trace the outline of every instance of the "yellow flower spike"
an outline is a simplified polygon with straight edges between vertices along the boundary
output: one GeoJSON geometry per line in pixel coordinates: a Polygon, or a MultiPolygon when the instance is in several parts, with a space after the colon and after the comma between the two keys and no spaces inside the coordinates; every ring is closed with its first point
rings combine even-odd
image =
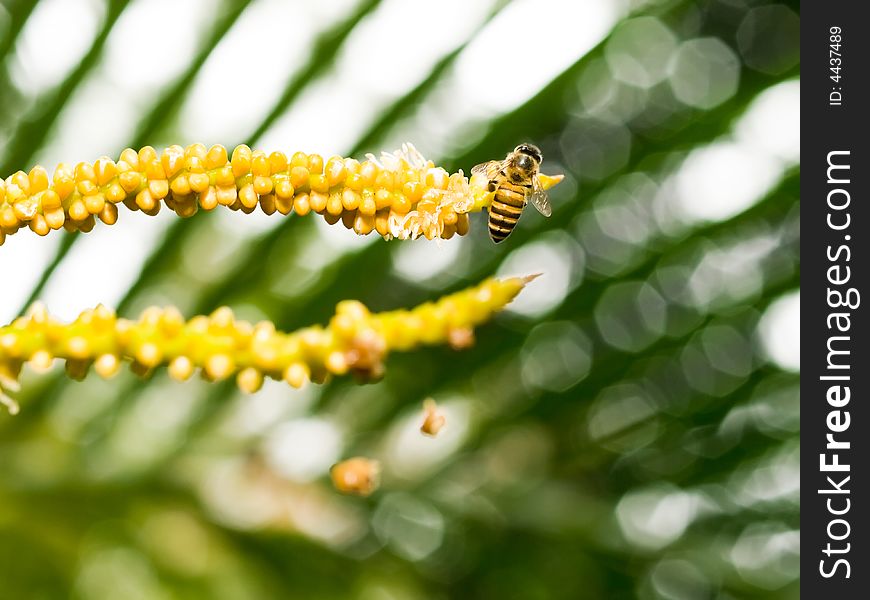
{"type": "MultiPolygon", "coordinates": [[[[0,393],[15,391],[22,364],[26,361],[38,370],[47,369],[55,358],[66,361],[66,373],[75,380],[85,377],[92,364],[98,375],[111,378],[125,361],[138,376],[148,375],[156,368],[167,365],[171,378],[181,381],[188,379],[198,367],[208,380],[219,381],[234,375],[241,390],[252,394],[262,386],[265,377],[285,381],[297,389],[309,381],[323,381],[330,376],[351,373],[364,380],[380,378],[390,351],[407,350],[426,344],[449,344],[458,348],[467,347],[473,339],[472,329],[488,320],[514,298],[531,278],[514,278],[502,280],[489,279],[476,286],[408,310],[373,313],[358,301],[342,301],[327,326],[311,326],[293,333],[279,332],[271,322],[252,323],[237,320],[229,308],[220,308],[208,316],[201,315],[185,321],[176,308],[147,308],[136,321],[118,318],[103,305],[84,312],[70,324],[54,320],[41,304],[35,304],[25,316],[0,329],[0,393]]],[[[11,409],[11,400],[0,400],[11,409]]]]}
{"type": "MultiPolygon", "coordinates": [[[[461,171],[451,174],[426,159],[409,143],[393,153],[383,153],[379,159],[371,154],[365,162],[334,156],[325,161],[320,155],[297,152],[289,156],[281,152],[268,153],[238,145],[229,157],[225,147],[194,144],[187,147],[170,146],[159,153],[152,147],[124,150],[116,162],[107,157],[74,166],[58,165],[50,179],[47,171],[38,165],[27,173],[20,171],[0,182],[0,243],[26,225],[41,236],[58,229],[87,232],[95,225],[94,215],[110,226],[117,221],[117,204],[155,216],[163,205],[184,218],[194,215],[198,209],[211,210],[220,205],[249,214],[258,206],[267,214],[296,212],[300,217],[313,211],[332,224],[340,221],[361,236],[375,231],[386,239],[443,238],[466,234],[469,229],[468,213],[487,209],[493,197],[484,176],[466,177],[461,171]]],[[[538,175],[544,190],[558,184],[564,176],[538,175]]]]}

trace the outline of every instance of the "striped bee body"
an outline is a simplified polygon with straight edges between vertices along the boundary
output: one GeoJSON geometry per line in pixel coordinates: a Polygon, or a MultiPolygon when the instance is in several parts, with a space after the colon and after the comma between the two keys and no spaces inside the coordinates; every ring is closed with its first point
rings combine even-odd
{"type": "Polygon", "coordinates": [[[488,211],[488,227],[491,240],[495,243],[499,243],[508,237],[515,227],[527,203],[531,202],[537,210],[547,217],[551,216],[552,211],[547,196],[538,177],[542,156],[540,149],[531,144],[519,144],[503,161],[490,161],[476,165],[471,170],[472,176],[486,177],[489,181],[489,191],[494,193],[488,211]]]}
{"type": "Polygon", "coordinates": [[[517,184],[502,180],[495,191],[495,195],[488,210],[488,227],[491,240],[495,243],[499,243],[508,237],[516,226],[525,206],[531,186],[526,184],[517,184]]]}

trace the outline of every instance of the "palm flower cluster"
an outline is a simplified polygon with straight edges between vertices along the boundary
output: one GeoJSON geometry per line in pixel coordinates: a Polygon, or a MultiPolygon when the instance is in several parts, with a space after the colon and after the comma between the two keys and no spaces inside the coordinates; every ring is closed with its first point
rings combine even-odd
{"type": "Polygon", "coordinates": [[[100,376],[111,377],[128,360],[134,373],[144,376],[161,365],[168,365],[168,372],[176,380],[186,380],[199,368],[203,377],[214,382],[235,375],[239,388],[252,394],[262,386],[265,377],[283,380],[297,388],[309,381],[322,382],[330,375],[352,373],[364,380],[381,377],[385,359],[391,350],[406,351],[421,345],[449,344],[458,349],[473,341],[473,330],[510,302],[531,278],[488,279],[478,285],[408,310],[372,313],[359,301],[341,301],[327,326],[311,326],[292,333],[280,333],[269,320],[254,324],[236,319],[230,309],[224,306],[208,316],[198,316],[186,321],[176,308],[146,308],[137,322],[116,317],[114,312],[102,305],[84,312],[72,323],[60,323],[49,316],[44,306],[36,303],[25,316],[0,329],[0,400],[14,412],[17,407],[1,390],[17,390],[19,373],[25,361],[38,371],[48,369],[56,358],[65,360],[67,374],[76,380],[84,377],[92,365],[100,376]]]}
{"type": "MultiPolygon", "coordinates": [[[[221,205],[250,214],[258,207],[266,214],[319,213],[330,225],[339,222],[363,236],[375,231],[385,238],[451,238],[454,234],[464,235],[469,229],[468,213],[488,207],[492,194],[478,177],[470,181],[461,171],[453,174],[425,159],[411,144],[404,144],[401,150],[376,157],[370,154],[365,161],[334,156],[326,160],[318,154],[272,152],[268,154],[239,144],[230,155],[222,145],[193,144],[185,148],[175,144],[158,153],[152,146],[123,150],[117,162],[105,157],[73,167],[60,163],[50,178],[46,169],[38,165],[26,173],[22,170],[0,181],[0,243],[26,225],[40,236],[63,227],[69,231],[91,231],[97,218],[110,225],[118,221],[118,203],[154,216],[164,205],[182,217],[190,217],[200,209],[210,211],[221,205]]],[[[562,178],[541,176],[542,185],[549,188],[562,178]]]]}

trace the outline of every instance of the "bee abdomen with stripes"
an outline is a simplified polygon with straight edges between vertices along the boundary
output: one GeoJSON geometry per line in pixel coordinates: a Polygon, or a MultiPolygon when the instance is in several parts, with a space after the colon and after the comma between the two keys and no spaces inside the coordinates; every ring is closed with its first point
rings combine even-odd
{"type": "Polygon", "coordinates": [[[488,210],[489,215],[488,222],[489,235],[493,242],[498,243],[507,238],[516,226],[525,206],[528,187],[504,182],[499,186],[488,210]]]}
{"type": "Polygon", "coordinates": [[[473,176],[484,175],[489,179],[489,190],[495,193],[488,210],[489,216],[488,223],[489,235],[493,242],[498,243],[507,238],[516,226],[526,204],[530,202],[545,216],[549,217],[552,211],[546,193],[539,180],[538,173],[542,157],[540,149],[531,144],[520,144],[502,161],[490,161],[476,165],[471,171],[473,176]]]}

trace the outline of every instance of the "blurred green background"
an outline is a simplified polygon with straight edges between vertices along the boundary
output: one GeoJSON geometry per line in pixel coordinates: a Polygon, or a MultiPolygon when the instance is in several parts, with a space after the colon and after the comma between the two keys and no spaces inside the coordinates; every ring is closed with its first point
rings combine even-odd
{"type": "Polygon", "coordinates": [[[799,598],[799,93],[798,4],[750,0],[678,1],[404,1],[4,0],[0,6],[0,173],[117,155],[126,146],[200,143],[361,156],[411,141],[428,157],[452,170],[501,157],[521,140],[541,145],[545,172],[568,175],[552,192],[553,218],[528,211],[509,240],[495,247],[479,214],[467,238],[438,243],[361,238],[316,219],[217,212],[187,220],[122,211],[119,223],[82,236],[17,234],[0,249],[0,318],[10,321],[37,297],[64,319],[101,301],[132,317],[148,304],[175,304],[190,316],[228,303],[243,319],[271,319],[283,330],[326,320],[339,299],[358,298],[377,310],[413,305],[493,275],[543,272],[508,312],[480,330],[476,347],[462,352],[438,349],[391,356],[384,381],[361,387],[344,378],[298,391],[277,382],[246,398],[231,384],[173,383],[161,372],[145,383],[126,372],[111,381],[69,382],[60,368],[39,377],[25,369],[20,416],[0,415],[0,599],[358,598],[375,600],[429,598],[799,598]],[[358,454],[379,458],[384,468],[382,488],[367,500],[340,496],[325,477],[331,463],[358,454]],[[418,435],[422,400],[430,395],[444,408],[449,424],[435,440],[418,435]]]}

